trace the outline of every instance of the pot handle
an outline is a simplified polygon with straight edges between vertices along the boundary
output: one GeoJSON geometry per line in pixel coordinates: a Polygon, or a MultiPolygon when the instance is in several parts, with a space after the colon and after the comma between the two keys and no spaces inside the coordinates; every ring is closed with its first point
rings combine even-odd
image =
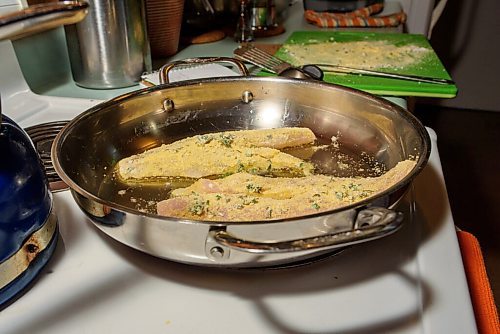
{"type": "Polygon", "coordinates": [[[226,226],[221,226],[213,227],[209,233],[211,238],[221,245],[245,252],[262,254],[267,253],[279,253],[301,251],[319,249],[330,249],[344,247],[380,238],[396,232],[402,225],[403,219],[403,213],[380,207],[371,207],[359,211],[355,219],[353,229],[351,230],[301,239],[289,240],[287,241],[265,242],[245,240],[237,237],[226,231],[226,226]]]}
{"type": "Polygon", "coordinates": [[[162,66],[159,71],[159,76],[160,84],[164,84],[169,83],[168,75],[171,70],[175,67],[186,66],[190,66],[202,64],[217,63],[225,63],[236,67],[240,72],[242,76],[249,76],[249,72],[245,65],[241,61],[234,58],[228,57],[199,57],[195,58],[192,58],[176,61],[162,66]]]}
{"type": "Polygon", "coordinates": [[[22,37],[63,25],[73,24],[82,20],[87,14],[89,5],[85,2],[77,1],[62,1],[58,2],[45,3],[29,6],[28,8],[10,13],[0,17],[0,41],[8,39],[14,40],[22,37]]]}

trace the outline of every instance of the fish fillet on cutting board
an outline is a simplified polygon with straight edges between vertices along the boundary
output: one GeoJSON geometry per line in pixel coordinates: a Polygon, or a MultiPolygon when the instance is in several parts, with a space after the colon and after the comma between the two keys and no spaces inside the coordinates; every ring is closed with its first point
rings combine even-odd
{"type": "Polygon", "coordinates": [[[180,177],[193,178],[226,175],[244,171],[254,174],[267,175],[279,175],[284,173],[301,176],[310,174],[313,169],[313,165],[279,150],[281,149],[312,144],[316,139],[314,134],[309,128],[278,128],[274,129],[243,130],[222,132],[193,136],[120,160],[117,166],[118,177],[123,181],[138,181],[157,178],[180,177]]]}
{"type": "MultiPolygon", "coordinates": [[[[297,66],[305,64],[320,63],[348,66],[358,68],[370,68],[386,72],[444,79],[452,79],[436,53],[425,36],[420,34],[410,34],[364,31],[330,31],[293,31],[275,54],[279,58],[297,66]],[[330,46],[323,52],[324,58],[313,60],[320,55],[316,48],[317,44],[326,44],[330,46]],[[298,57],[293,52],[300,51],[304,57],[298,57]],[[371,62],[371,66],[365,66],[371,62]]],[[[430,97],[453,98],[457,93],[457,87],[453,84],[438,84],[378,77],[366,75],[326,72],[323,81],[363,90],[374,94],[392,96],[425,96],[430,97]]]]}
{"type": "Polygon", "coordinates": [[[190,186],[172,191],[171,198],[157,203],[157,211],[159,215],[197,220],[220,221],[258,221],[280,219],[301,216],[339,208],[376,195],[394,185],[404,178],[415,167],[415,161],[406,160],[399,163],[393,168],[379,177],[365,178],[338,178],[325,175],[312,175],[294,178],[288,178],[280,177],[276,178],[266,177],[245,173],[237,173],[224,178],[215,180],[201,179],[190,186]]]}

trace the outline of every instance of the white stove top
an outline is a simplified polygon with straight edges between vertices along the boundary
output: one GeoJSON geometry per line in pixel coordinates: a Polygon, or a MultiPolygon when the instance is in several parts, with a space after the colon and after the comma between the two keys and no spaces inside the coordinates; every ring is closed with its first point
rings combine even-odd
{"type": "MultiPolygon", "coordinates": [[[[1,333],[230,333],[396,333],[476,333],[475,323],[438,154],[435,133],[429,129],[432,140],[432,151],[429,164],[416,180],[410,194],[415,200],[415,214],[409,215],[403,228],[391,236],[347,249],[337,256],[303,267],[275,270],[218,270],[178,264],[141,253],[110,239],[91,224],[75,204],[69,191],[54,193],[54,204],[59,221],[60,239],[54,256],[31,289],[23,296],[0,313],[1,333]]],[[[24,127],[47,121],[68,119],[100,101],[40,96],[30,92],[23,80],[18,77],[8,88],[0,83],[0,89],[6,98],[2,110],[24,127]]],[[[0,73],[12,71],[6,67],[3,58],[0,73]]],[[[0,44],[0,56],[10,52],[0,44]]]]}

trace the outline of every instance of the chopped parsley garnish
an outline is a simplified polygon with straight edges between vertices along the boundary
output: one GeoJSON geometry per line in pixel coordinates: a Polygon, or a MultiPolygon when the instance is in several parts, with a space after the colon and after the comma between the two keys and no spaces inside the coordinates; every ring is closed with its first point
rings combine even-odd
{"type": "Polygon", "coordinates": [[[246,185],[246,189],[250,192],[255,193],[261,193],[262,191],[262,187],[254,184],[252,183],[250,183],[246,185]]]}
{"type": "Polygon", "coordinates": [[[189,209],[190,213],[198,215],[202,215],[205,210],[205,203],[202,201],[198,199],[192,204],[192,205],[189,209]]]}
{"type": "Polygon", "coordinates": [[[267,168],[267,172],[270,173],[272,169],[272,165],[271,161],[268,161],[268,163],[269,163],[267,168]]]}
{"type": "Polygon", "coordinates": [[[251,174],[255,175],[259,174],[259,170],[260,171],[258,168],[254,167],[251,168],[247,171],[251,174]]]}
{"type": "Polygon", "coordinates": [[[349,189],[354,191],[358,191],[359,190],[359,186],[361,186],[361,184],[359,184],[349,183],[348,186],[349,189]]]}
{"type": "Polygon", "coordinates": [[[244,196],[246,195],[242,195],[237,197],[242,200],[242,205],[247,205],[254,204],[258,203],[258,199],[254,197],[244,196]]]}
{"type": "Polygon", "coordinates": [[[372,190],[365,190],[361,192],[359,196],[361,199],[369,197],[373,192],[372,190]]]}
{"type": "Polygon", "coordinates": [[[234,140],[234,136],[230,134],[221,133],[219,138],[219,142],[225,146],[228,147],[230,147],[234,140]]]}
{"type": "Polygon", "coordinates": [[[199,135],[197,138],[198,142],[201,144],[206,144],[213,140],[213,136],[206,134],[204,135],[199,135]]]}
{"type": "Polygon", "coordinates": [[[272,212],[273,212],[272,208],[268,207],[266,207],[266,218],[272,218],[272,212]]]}

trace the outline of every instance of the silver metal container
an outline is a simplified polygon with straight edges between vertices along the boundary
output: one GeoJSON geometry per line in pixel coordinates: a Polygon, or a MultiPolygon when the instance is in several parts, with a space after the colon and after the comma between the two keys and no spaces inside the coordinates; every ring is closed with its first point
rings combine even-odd
{"type": "Polygon", "coordinates": [[[253,30],[266,29],[274,27],[277,25],[276,14],[276,6],[274,0],[255,0],[250,2],[250,18],[251,26],[253,30]]]}
{"type": "Polygon", "coordinates": [[[144,2],[135,0],[112,1],[94,0],[89,0],[89,12],[86,18],[77,24],[65,27],[67,42],[73,77],[77,85],[88,88],[103,89],[125,87],[135,85],[140,79],[141,74],[151,70],[151,61],[149,44],[147,37],[144,2]]]}

